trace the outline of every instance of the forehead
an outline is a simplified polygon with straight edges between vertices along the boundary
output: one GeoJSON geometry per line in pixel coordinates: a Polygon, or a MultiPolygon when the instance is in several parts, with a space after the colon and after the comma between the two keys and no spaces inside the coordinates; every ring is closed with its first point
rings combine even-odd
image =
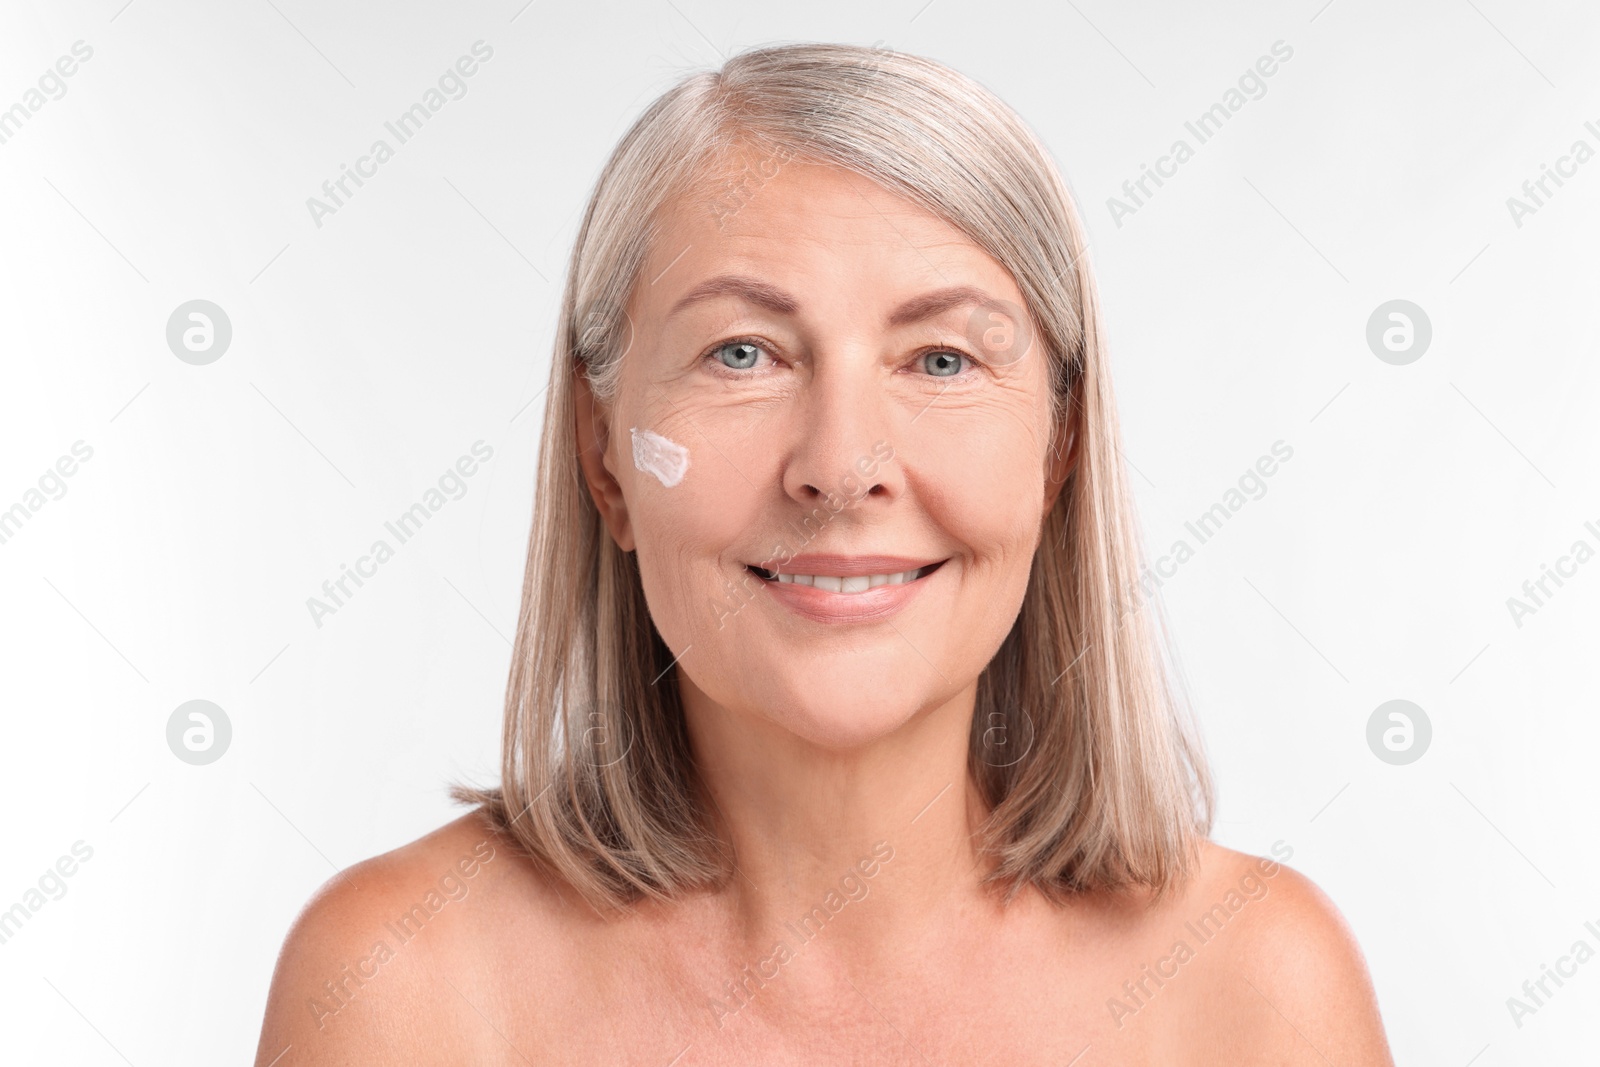
{"type": "Polygon", "coordinates": [[[857,303],[898,302],[927,289],[972,284],[999,298],[1021,303],[1020,294],[1006,269],[950,222],[864,176],[835,165],[793,158],[785,153],[745,146],[730,153],[664,206],[657,217],[657,229],[636,292],[641,312],[661,311],[707,276],[731,272],[763,277],[781,288],[853,294],[857,303]]]}

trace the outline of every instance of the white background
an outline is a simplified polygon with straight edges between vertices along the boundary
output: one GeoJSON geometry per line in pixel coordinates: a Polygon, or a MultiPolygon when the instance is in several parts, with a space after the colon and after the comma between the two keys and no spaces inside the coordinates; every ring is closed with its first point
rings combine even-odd
{"type": "Polygon", "coordinates": [[[1600,12],[1591,5],[1474,0],[1163,4],[925,1],[751,5],[712,0],[599,3],[314,4],[303,0],[111,0],[0,5],[0,109],[12,105],[79,39],[94,55],[0,150],[0,509],[12,506],[79,439],[94,454],[0,551],[2,910],[81,838],[94,855],[0,952],[0,1058],[8,1062],[215,1064],[252,1057],[274,956],[297,908],[333,870],[411,840],[459,813],[443,796],[449,780],[493,781],[558,289],[579,213],[605,155],[640,110],[678,76],[748,46],[801,39],[875,43],[940,59],[986,83],[1033,124],[1060,161],[1087,220],[1146,539],[1158,555],[1279,439],[1295,454],[1163,590],[1222,791],[1218,841],[1260,854],[1279,840],[1343,910],[1365,948],[1398,1061],[1453,1066],[1593,1060],[1600,959],[1517,1028],[1505,1001],[1600,921],[1594,667],[1600,562],[1588,563],[1518,628],[1505,602],[1600,521],[1595,245],[1600,161],[1589,162],[1519,228],[1505,202],[1600,121],[1600,12]],[[335,615],[314,626],[305,603],[481,438],[495,458],[335,615]],[[305,205],[480,38],[495,50],[467,86],[319,229],[305,205]],[[1279,39],[1294,56],[1150,201],[1117,227],[1105,201],[1159,155],[1279,39]],[[1371,711],[1393,697],[1416,701],[1434,725],[1430,750],[1407,767],[1379,762],[1364,736],[1371,711]],[[164,339],[168,315],[195,297],[217,302],[232,320],[232,347],[208,367],[179,362],[164,339]],[[167,750],[167,717],[195,697],[225,708],[235,735],[220,762],[194,768],[167,750]],[[1393,367],[1367,349],[1367,317],[1395,297],[1425,309],[1434,340],[1420,361],[1393,367]]]}

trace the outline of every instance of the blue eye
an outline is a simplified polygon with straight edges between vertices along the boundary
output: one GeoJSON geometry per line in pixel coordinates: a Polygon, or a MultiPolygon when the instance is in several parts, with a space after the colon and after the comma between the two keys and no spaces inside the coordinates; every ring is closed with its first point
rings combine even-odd
{"type": "Polygon", "coordinates": [[[947,351],[933,351],[925,354],[922,359],[924,369],[932,376],[954,376],[960,373],[965,357],[958,353],[947,351]]]}
{"type": "Polygon", "coordinates": [[[758,346],[747,342],[732,342],[719,346],[713,353],[720,362],[732,369],[750,369],[755,366],[762,351],[758,346]]]}

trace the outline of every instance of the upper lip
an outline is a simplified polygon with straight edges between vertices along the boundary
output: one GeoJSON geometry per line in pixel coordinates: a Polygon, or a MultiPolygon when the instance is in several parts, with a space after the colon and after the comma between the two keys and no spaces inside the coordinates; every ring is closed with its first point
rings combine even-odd
{"type": "Polygon", "coordinates": [[[785,563],[776,559],[761,561],[752,565],[762,569],[784,573],[815,576],[848,577],[896,574],[913,571],[942,562],[941,558],[916,558],[886,555],[858,555],[806,554],[792,557],[785,563]]]}

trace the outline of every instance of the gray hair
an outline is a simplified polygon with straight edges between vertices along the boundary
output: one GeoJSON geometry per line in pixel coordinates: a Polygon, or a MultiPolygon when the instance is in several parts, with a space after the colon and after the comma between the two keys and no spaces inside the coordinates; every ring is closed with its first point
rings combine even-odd
{"type": "Polygon", "coordinates": [[[730,858],[702,804],[675,686],[646,684],[671,667],[673,656],[651,626],[635,558],[612,542],[583,486],[574,452],[575,380],[582,373],[600,402],[613,398],[632,328],[625,312],[666,204],[684,196],[704,198],[708,211],[736,211],[741,193],[713,183],[736,150],[755,146],[778,166],[793,157],[847,168],[945,219],[1009,271],[1026,301],[1034,348],[1050,360],[1054,419],[1073,419],[1076,462],[1045,524],[1019,617],[980,679],[968,770],[990,810],[982,842],[996,862],[991,880],[1014,891],[1030,883],[1056,900],[1074,891],[1144,887],[1163,894],[1192,872],[1213,817],[1213,791],[1203,749],[1170,671],[1157,606],[1129,613],[1121,595],[1140,584],[1140,541],[1118,446],[1119,432],[1083,227],[1051,155],[1021,120],[986,88],[937,62],[888,50],[829,43],[762,48],[735,55],[718,71],[689,75],[654,102],[616,145],[591,197],[569,264],[545,412],[536,503],[505,712],[501,787],[455,787],[456,799],[480,804],[530,855],[596,903],[618,904],[718,885],[731,874],[730,858]],[[1026,757],[1004,766],[983,758],[987,732],[998,728],[1030,741],[1026,757]]]}

